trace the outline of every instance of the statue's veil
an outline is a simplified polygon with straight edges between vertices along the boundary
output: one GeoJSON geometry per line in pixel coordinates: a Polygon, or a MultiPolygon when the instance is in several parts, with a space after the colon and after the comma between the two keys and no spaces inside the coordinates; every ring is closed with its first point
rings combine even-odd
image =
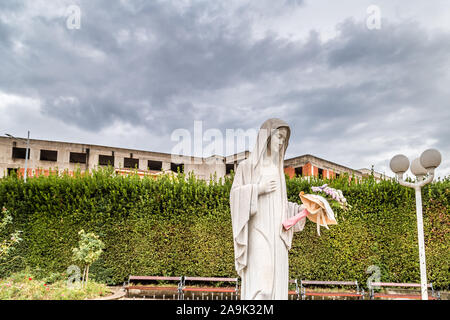
{"type": "Polygon", "coordinates": [[[279,163],[277,164],[280,169],[284,181],[284,169],[282,165],[286,150],[288,146],[290,135],[290,127],[284,120],[273,118],[266,121],[262,124],[257,136],[256,144],[250,156],[250,160],[254,176],[252,179],[254,183],[259,183],[254,179],[259,179],[255,176],[259,176],[259,169],[263,155],[266,153],[267,147],[271,137],[275,130],[283,127],[287,129],[287,135],[285,140],[284,147],[280,153],[279,163]]]}

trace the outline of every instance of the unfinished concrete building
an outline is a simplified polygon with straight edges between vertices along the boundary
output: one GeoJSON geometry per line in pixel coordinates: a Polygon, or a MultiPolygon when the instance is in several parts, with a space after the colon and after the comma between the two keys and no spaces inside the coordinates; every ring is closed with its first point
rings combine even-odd
{"type": "MultiPolygon", "coordinates": [[[[116,172],[123,174],[134,172],[142,176],[170,172],[182,172],[186,173],[193,172],[199,179],[208,180],[213,176],[221,178],[235,170],[240,162],[249,157],[250,152],[246,151],[225,157],[221,156],[213,156],[206,158],[179,156],[166,153],[84,144],[31,139],[30,143],[27,167],[27,176],[48,175],[52,172],[73,174],[76,170],[87,171],[110,165],[115,168],[116,172]]],[[[310,155],[303,155],[298,157],[285,160],[285,172],[289,177],[300,176],[313,176],[327,178],[335,178],[345,173],[361,179],[366,174],[368,169],[356,170],[310,155]]],[[[26,140],[17,138],[0,137],[0,178],[12,174],[24,176],[26,152],[26,140]]]]}

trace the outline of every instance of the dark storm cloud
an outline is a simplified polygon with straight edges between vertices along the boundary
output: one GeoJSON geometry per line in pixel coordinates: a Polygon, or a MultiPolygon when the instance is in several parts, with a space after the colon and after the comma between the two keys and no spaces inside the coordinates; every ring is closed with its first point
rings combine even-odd
{"type": "Polygon", "coordinates": [[[87,2],[82,2],[82,30],[67,30],[62,17],[33,19],[31,34],[23,34],[25,44],[33,50],[27,57],[15,56],[10,45],[8,58],[15,57],[7,77],[3,77],[2,86],[13,92],[24,94],[37,93],[44,101],[43,112],[90,130],[97,130],[109,124],[115,119],[143,125],[145,116],[151,114],[154,120],[169,118],[165,114],[176,105],[172,100],[186,93],[229,87],[244,81],[253,81],[266,72],[281,73],[297,64],[302,57],[302,48],[285,40],[270,36],[259,41],[252,41],[247,20],[241,21],[232,28],[213,9],[210,13],[206,7],[194,6],[181,14],[158,2],[134,2],[131,9],[116,2],[87,2]],[[75,97],[78,103],[66,104],[55,104],[60,97],[75,97]],[[212,15],[209,23],[199,21],[206,15],[212,15]],[[121,36],[122,31],[123,43],[116,38],[121,36]],[[139,42],[139,31],[144,39],[139,42]],[[132,100],[144,103],[132,104],[132,100]],[[22,81],[10,81],[15,78],[22,81]]]}
{"type": "MultiPolygon", "coordinates": [[[[293,139],[314,141],[319,145],[347,145],[354,155],[362,154],[371,155],[376,159],[380,149],[376,146],[370,147],[370,140],[380,138],[385,139],[384,149],[394,152],[400,147],[408,147],[413,148],[429,139],[437,139],[436,147],[448,153],[447,140],[449,136],[450,111],[449,105],[450,95],[444,83],[448,83],[448,74],[450,63],[450,33],[441,33],[431,34],[417,24],[389,25],[378,31],[374,32],[353,21],[348,20],[340,26],[340,34],[334,39],[324,44],[321,49],[326,73],[330,74],[330,79],[316,87],[299,90],[292,90],[274,97],[274,102],[291,104],[285,116],[290,118],[296,128],[293,139]],[[403,109],[409,110],[404,117],[389,122],[389,117],[403,109]],[[412,138],[400,145],[399,141],[408,135],[412,138]],[[351,127],[358,128],[359,124],[361,129],[354,131],[351,127]]],[[[328,154],[325,147],[320,151],[328,154]]]]}
{"type": "Polygon", "coordinates": [[[255,37],[256,22],[265,17],[308,7],[304,1],[287,0],[275,5],[270,1],[245,2],[194,1],[188,5],[175,1],[75,1],[82,9],[81,30],[66,29],[65,9],[70,3],[63,1],[52,4],[53,14],[31,14],[29,8],[14,1],[3,1],[0,5],[0,92],[38,99],[41,103],[40,112],[47,117],[95,133],[119,123],[139,128],[151,135],[164,136],[170,141],[170,133],[177,128],[192,128],[193,120],[203,120],[206,128],[256,128],[268,117],[284,117],[292,126],[292,136],[289,151],[292,155],[311,153],[351,166],[368,166],[370,161],[383,167],[385,160],[380,152],[394,152],[401,147],[413,149],[431,143],[450,155],[446,142],[450,137],[450,120],[448,83],[449,75],[450,32],[427,29],[424,25],[412,21],[392,22],[384,20],[381,30],[369,30],[362,19],[348,19],[337,25],[338,34],[325,42],[313,28],[302,40],[283,37],[271,30],[255,37]]]}
{"type": "Polygon", "coordinates": [[[183,94],[214,90],[256,80],[266,73],[279,74],[314,56],[314,51],[273,35],[256,41],[251,38],[249,21],[244,17],[231,28],[229,21],[220,16],[218,9],[197,5],[180,13],[161,3],[135,1],[131,6],[123,6],[118,2],[103,1],[81,2],[82,16],[82,30],[69,30],[65,28],[64,17],[42,18],[33,18],[31,33],[24,35],[24,43],[33,51],[27,56],[15,56],[10,45],[8,58],[14,57],[7,77],[3,77],[2,86],[12,92],[23,94],[36,94],[44,100],[43,110],[46,114],[93,131],[109,125],[116,119],[144,126],[148,115],[153,121],[167,120],[167,132],[182,125],[190,111],[183,108],[177,109],[178,103],[174,103],[173,99],[180,99],[185,105],[192,102],[183,100],[183,94]],[[77,103],[54,103],[62,97],[76,97],[77,103]],[[201,22],[206,15],[210,22],[201,22]],[[144,39],[139,40],[139,31],[144,39]],[[185,117],[176,117],[181,112],[185,117]],[[119,38],[124,36],[123,43],[119,38]]]}

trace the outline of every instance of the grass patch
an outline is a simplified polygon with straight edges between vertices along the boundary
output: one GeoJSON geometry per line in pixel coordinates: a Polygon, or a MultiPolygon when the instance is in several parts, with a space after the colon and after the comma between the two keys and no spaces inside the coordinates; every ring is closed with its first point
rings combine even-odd
{"type": "Polygon", "coordinates": [[[68,287],[66,280],[60,279],[65,275],[61,274],[59,278],[53,274],[52,276],[38,280],[32,272],[26,270],[21,272],[16,273],[5,279],[0,279],[0,300],[77,300],[92,299],[110,295],[111,291],[106,285],[90,281],[86,288],[78,289],[68,287]]]}

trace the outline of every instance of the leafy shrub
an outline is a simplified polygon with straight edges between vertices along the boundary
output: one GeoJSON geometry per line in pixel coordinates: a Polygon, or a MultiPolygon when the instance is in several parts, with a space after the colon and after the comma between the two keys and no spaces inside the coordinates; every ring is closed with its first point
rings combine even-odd
{"type": "MultiPolygon", "coordinates": [[[[16,231],[11,234],[7,234],[5,238],[5,236],[0,237],[0,261],[6,259],[11,252],[14,251],[16,245],[21,241],[20,235],[21,231],[16,231]]],[[[0,235],[7,230],[8,225],[12,224],[12,217],[7,209],[3,207],[0,214],[0,235]]]]}
{"type": "Polygon", "coordinates": [[[98,236],[91,232],[87,234],[84,230],[80,230],[78,234],[80,236],[79,247],[72,249],[73,253],[73,260],[81,263],[84,268],[82,279],[83,285],[87,284],[89,279],[89,269],[92,264],[97,261],[103,251],[104,247],[104,243],[100,240],[98,236]]]}
{"type": "MultiPolygon", "coordinates": [[[[0,205],[9,208],[13,217],[13,229],[22,230],[23,241],[17,246],[17,253],[24,257],[24,261],[13,261],[0,266],[0,276],[5,276],[26,266],[39,267],[49,273],[65,271],[72,262],[72,248],[77,246],[78,230],[82,229],[97,234],[105,244],[104,252],[91,268],[92,279],[110,284],[122,284],[130,274],[145,275],[235,276],[232,231],[229,207],[229,195],[232,179],[206,182],[197,180],[192,176],[147,178],[117,176],[110,170],[99,170],[89,175],[40,177],[31,179],[25,184],[19,179],[5,178],[0,181],[0,205]]],[[[371,264],[380,267],[382,281],[395,282],[420,282],[414,191],[389,180],[377,183],[372,177],[357,183],[344,176],[336,180],[302,179],[298,178],[287,180],[288,199],[299,203],[299,191],[311,192],[311,187],[327,184],[342,191],[353,208],[349,211],[336,210],[338,225],[332,226],[318,237],[313,224],[308,221],[303,232],[295,234],[290,255],[290,276],[301,279],[322,280],[356,280],[364,286],[370,274],[365,273],[371,264]]],[[[424,217],[428,278],[437,288],[449,288],[450,179],[443,179],[423,188],[424,217]]]]}

